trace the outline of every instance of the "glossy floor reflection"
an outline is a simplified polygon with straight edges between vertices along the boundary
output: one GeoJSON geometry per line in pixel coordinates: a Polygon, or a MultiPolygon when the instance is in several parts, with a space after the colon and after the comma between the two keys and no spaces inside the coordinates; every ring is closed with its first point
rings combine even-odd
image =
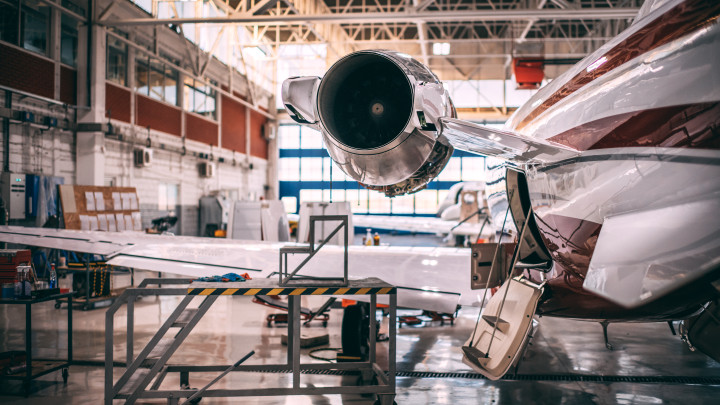
{"type": "MultiPolygon", "coordinates": [[[[569,374],[637,376],[689,376],[720,377],[720,365],[701,354],[689,351],[677,336],[673,336],[666,324],[611,324],[609,330],[610,338],[616,350],[610,351],[605,348],[600,324],[542,317],[540,328],[519,369],[519,374],[569,374]]],[[[607,403],[630,404],[717,403],[720,386],[704,385],[570,382],[507,380],[497,382],[459,378],[421,378],[399,377],[397,395],[398,404],[578,404],[607,403]]],[[[285,326],[266,327],[265,317],[275,311],[252,303],[247,297],[221,297],[172,359],[171,363],[208,364],[226,364],[234,362],[251,350],[257,353],[245,364],[265,364],[282,362],[286,354],[280,341],[285,326]]],[[[470,335],[477,316],[477,308],[464,308],[454,326],[403,327],[399,330],[397,353],[398,371],[470,372],[462,362],[458,348],[470,335]]],[[[33,382],[33,392],[27,399],[20,396],[20,383],[3,381],[0,391],[0,404],[100,404],[103,397],[103,369],[98,365],[71,366],[69,381],[65,386],[58,371],[33,382]]],[[[34,307],[34,357],[61,358],[66,355],[66,309],[54,309],[52,302],[34,307]]],[[[86,312],[74,311],[74,360],[102,362],[104,346],[104,309],[86,312]]],[[[136,333],[135,352],[139,351],[177,304],[178,297],[143,298],[136,305],[136,333]]],[[[374,399],[356,395],[330,396],[224,399],[203,399],[203,404],[372,404],[374,399]]],[[[19,307],[0,305],[0,350],[22,350],[24,346],[24,311],[19,307]]],[[[288,386],[289,374],[232,373],[217,384],[216,388],[288,386]]],[[[331,347],[340,347],[341,310],[334,309],[327,329],[317,325],[307,328],[308,333],[329,331],[331,347]]],[[[125,361],[125,311],[121,310],[115,320],[115,360],[125,361]]],[[[355,377],[304,375],[301,382],[308,385],[353,384],[355,377]]],[[[191,385],[199,388],[214,378],[214,373],[191,375],[191,385]]],[[[163,388],[175,388],[180,383],[176,375],[170,375],[163,384],[163,388]]],[[[309,307],[320,306],[321,298],[303,303],[309,307]]],[[[308,350],[303,350],[303,361],[309,362],[308,350]]],[[[122,369],[116,369],[115,378],[119,377],[122,369]]],[[[160,401],[141,403],[165,403],[160,401]]]]}

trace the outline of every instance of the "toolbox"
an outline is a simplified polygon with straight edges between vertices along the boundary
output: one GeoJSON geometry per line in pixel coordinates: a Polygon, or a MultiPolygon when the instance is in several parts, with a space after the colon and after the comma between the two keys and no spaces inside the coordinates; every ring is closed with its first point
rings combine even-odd
{"type": "Polygon", "coordinates": [[[29,264],[31,261],[31,251],[29,250],[1,249],[0,252],[0,284],[7,283],[15,283],[17,276],[17,266],[21,264],[29,264]]]}

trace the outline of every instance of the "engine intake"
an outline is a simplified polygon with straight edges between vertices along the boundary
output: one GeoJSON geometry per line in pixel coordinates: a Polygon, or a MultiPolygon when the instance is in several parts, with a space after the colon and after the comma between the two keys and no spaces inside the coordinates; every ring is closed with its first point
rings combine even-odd
{"type": "Polygon", "coordinates": [[[290,115],[295,121],[322,131],[326,146],[332,158],[347,175],[370,189],[381,191],[390,196],[416,192],[422,189],[444,168],[453,152],[453,147],[438,140],[438,118],[455,116],[455,111],[447,92],[434,74],[424,65],[404,54],[388,51],[361,51],[346,56],[334,64],[322,79],[315,77],[290,78],[282,85],[282,97],[290,115]]]}

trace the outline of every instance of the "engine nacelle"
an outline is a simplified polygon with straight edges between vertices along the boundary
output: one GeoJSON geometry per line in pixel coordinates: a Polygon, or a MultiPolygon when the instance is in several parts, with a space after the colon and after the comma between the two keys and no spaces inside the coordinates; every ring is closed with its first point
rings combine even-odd
{"type": "Polygon", "coordinates": [[[289,114],[295,121],[321,131],[330,156],[347,175],[368,188],[384,192],[388,197],[420,191],[444,168],[452,154],[454,148],[438,139],[438,118],[455,116],[455,110],[448,94],[439,80],[427,67],[404,53],[370,50],[349,54],[334,64],[322,79],[315,77],[290,78],[282,84],[282,97],[289,114]]]}

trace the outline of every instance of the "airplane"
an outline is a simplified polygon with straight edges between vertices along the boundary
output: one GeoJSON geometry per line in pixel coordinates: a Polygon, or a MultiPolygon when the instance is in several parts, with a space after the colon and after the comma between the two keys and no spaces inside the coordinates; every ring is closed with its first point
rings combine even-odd
{"type": "MultiPolygon", "coordinates": [[[[463,246],[466,240],[475,241],[479,238],[486,240],[491,240],[495,238],[495,227],[486,213],[487,209],[484,203],[484,184],[480,182],[459,182],[452,186],[443,200],[438,206],[435,217],[423,217],[395,215],[357,214],[353,213],[351,217],[351,226],[362,230],[366,229],[444,235],[444,242],[450,242],[457,246],[463,246]]],[[[287,214],[287,218],[290,223],[299,224],[304,209],[308,209],[305,215],[313,215],[319,211],[308,207],[324,206],[328,207],[330,203],[324,202],[306,202],[301,205],[300,214],[287,214]]],[[[335,210],[349,214],[352,208],[343,206],[344,202],[336,202],[335,210]]],[[[306,242],[307,236],[307,229],[302,237],[298,241],[306,242]]]]}
{"type": "MultiPolygon", "coordinates": [[[[517,228],[518,241],[504,269],[491,255],[490,272],[501,271],[502,288],[488,301],[473,335],[462,348],[465,363],[492,379],[499,379],[520,356],[531,333],[533,314],[600,321],[607,337],[608,322],[684,320],[684,340],[719,361],[720,355],[715,343],[720,338],[718,298],[720,287],[720,147],[720,3],[697,0],[647,0],[629,28],[544,87],[511,116],[501,131],[458,119],[447,90],[432,71],[406,54],[383,50],[362,50],[341,58],[321,77],[292,77],[282,84],[282,99],[294,121],[321,131],[329,154],[340,169],[367,188],[391,197],[419,191],[441,172],[455,148],[507,161],[497,184],[505,183],[504,191],[494,191],[489,200],[491,215],[506,227],[517,228]]],[[[485,275],[488,285],[493,275],[485,275]]]]}
{"type": "MultiPolygon", "coordinates": [[[[321,130],[330,156],[346,174],[369,188],[393,196],[419,191],[442,170],[455,148],[509,161],[490,195],[490,214],[503,234],[508,227],[516,227],[518,240],[506,265],[491,255],[489,273],[479,274],[470,249],[350,246],[350,275],[380,278],[399,287],[397,305],[451,313],[458,304],[485,307],[473,335],[461,349],[470,366],[492,379],[498,379],[520,358],[531,333],[533,314],[608,322],[693,320],[683,333],[693,346],[716,359],[720,358],[714,346],[719,334],[708,319],[716,316],[720,273],[720,197],[720,138],[718,134],[720,83],[717,77],[720,4],[695,0],[647,1],[632,26],[539,91],[500,131],[457,119],[445,87],[429,69],[407,55],[389,51],[360,51],[338,60],[322,78],[292,78],[282,84],[284,104],[295,121],[321,130]],[[470,283],[476,278],[501,281],[500,289],[485,303],[486,288],[473,290],[470,283]]],[[[119,233],[0,227],[0,241],[110,255],[109,264],[197,277],[239,271],[262,277],[278,270],[278,249],[287,244],[119,233]]],[[[340,247],[329,246],[303,269],[303,274],[323,276],[342,256],[340,247]]]]}

